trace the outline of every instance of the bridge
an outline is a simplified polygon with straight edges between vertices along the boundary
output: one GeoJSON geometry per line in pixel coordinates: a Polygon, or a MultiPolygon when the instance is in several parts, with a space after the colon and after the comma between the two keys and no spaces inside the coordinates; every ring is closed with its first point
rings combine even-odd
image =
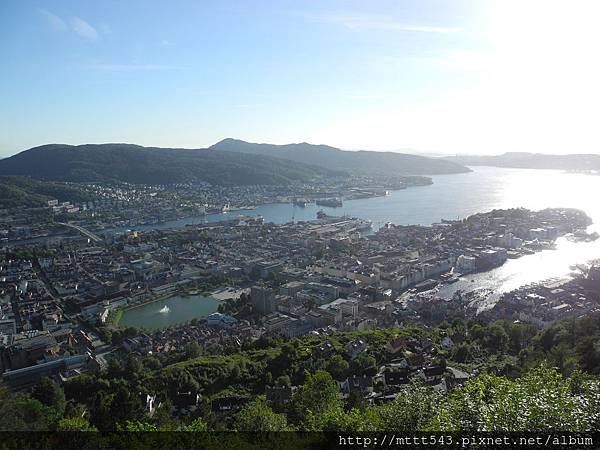
{"type": "Polygon", "coordinates": [[[71,228],[75,229],[76,230],[93,241],[94,242],[102,242],[103,240],[102,238],[86,229],[80,226],[69,223],[58,222],[58,224],[71,228]]]}

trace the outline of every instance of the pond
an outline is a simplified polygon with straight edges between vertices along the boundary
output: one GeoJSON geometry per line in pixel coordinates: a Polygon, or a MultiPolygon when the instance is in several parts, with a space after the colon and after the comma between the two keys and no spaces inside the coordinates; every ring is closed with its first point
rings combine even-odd
{"type": "Polygon", "coordinates": [[[175,295],[166,299],[149,303],[125,310],[119,322],[119,326],[126,327],[131,326],[151,330],[163,329],[171,326],[188,322],[193,319],[205,317],[210,314],[217,311],[220,301],[212,297],[200,295],[175,295]]]}

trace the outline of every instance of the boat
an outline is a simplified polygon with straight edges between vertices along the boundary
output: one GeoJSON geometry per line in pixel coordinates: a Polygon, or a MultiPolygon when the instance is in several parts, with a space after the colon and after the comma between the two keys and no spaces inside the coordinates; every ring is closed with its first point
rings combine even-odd
{"type": "Polygon", "coordinates": [[[306,207],[307,202],[306,199],[296,199],[293,201],[293,205],[296,206],[298,206],[303,208],[306,207]]]}
{"type": "Polygon", "coordinates": [[[170,312],[170,308],[166,305],[164,305],[159,311],[159,313],[164,314],[168,314],[170,312]]]}
{"type": "Polygon", "coordinates": [[[444,274],[440,275],[440,279],[441,279],[443,283],[450,284],[454,283],[458,281],[459,281],[459,275],[455,274],[451,271],[444,274]]]}
{"type": "Polygon", "coordinates": [[[370,221],[364,221],[360,223],[356,228],[357,231],[362,232],[367,231],[372,229],[372,222],[370,221]]]}

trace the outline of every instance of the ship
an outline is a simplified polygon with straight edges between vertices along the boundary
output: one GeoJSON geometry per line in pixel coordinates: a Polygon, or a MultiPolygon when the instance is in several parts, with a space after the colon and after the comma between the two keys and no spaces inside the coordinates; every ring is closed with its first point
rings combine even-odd
{"type": "Polygon", "coordinates": [[[159,311],[159,313],[164,314],[168,314],[170,312],[170,308],[166,305],[164,305],[159,311]]]}
{"type": "Polygon", "coordinates": [[[307,202],[306,199],[294,199],[293,201],[293,205],[296,206],[302,207],[302,208],[306,207],[307,202]]]}
{"type": "Polygon", "coordinates": [[[316,204],[320,206],[333,207],[339,207],[343,206],[343,201],[339,198],[325,198],[327,199],[322,199],[316,200],[316,204]]]}
{"type": "Polygon", "coordinates": [[[362,221],[355,229],[360,232],[364,232],[372,229],[372,222],[370,221],[362,221]]]}
{"type": "Polygon", "coordinates": [[[448,284],[452,284],[458,281],[459,281],[460,275],[451,271],[444,274],[440,275],[439,279],[440,278],[442,282],[448,284]]]}

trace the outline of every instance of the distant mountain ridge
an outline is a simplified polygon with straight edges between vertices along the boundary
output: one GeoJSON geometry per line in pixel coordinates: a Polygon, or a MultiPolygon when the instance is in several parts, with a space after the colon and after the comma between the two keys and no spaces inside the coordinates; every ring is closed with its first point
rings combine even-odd
{"type": "Polygon", "coordinates": [[[60,144],[50,144],[27,150],[0,161],[0,175],[11,175],[26,176],[43,180],[81,182],[125,182],[141,184],[166,184],[196,182],[207,182],[218,185],[287,184],[298,181],[308,181],[316,177],[339,175],[344,175],[344,172],[292,162],[288,160],[266,156],[229,152],[217,152],[204,149],[183,149],[144,147],[130,144],[88,144],[75,146],[60,144]]]}
{"type": "Polygon", "coordinates": [[[554,155],[523,152],[509,152],[499,155],[490,156],[474,155],[459,155],[446,157],[445,160],[461,164],[475,166],[489,166],[509,168],[550,169],[565,170],[600,170],[600,155],[589,154],[554,155]]]}
{"type": "Polygon", "coordinates": [[[359,151],[347,151],[325,145],[316,145],[305,143],[281,145],[251,143],[240,140],[228,138],[220,141],[209,148],[212,150],[243,153],[276,157],[307,164],[307,163],[324,168],[337,169],[354,173],[377,175],[377,174],[394,175],[427,175],[463,173],[471,170],[457,163],[440,158],[432,158],[402,153],[391,152],[359,151]]]}

